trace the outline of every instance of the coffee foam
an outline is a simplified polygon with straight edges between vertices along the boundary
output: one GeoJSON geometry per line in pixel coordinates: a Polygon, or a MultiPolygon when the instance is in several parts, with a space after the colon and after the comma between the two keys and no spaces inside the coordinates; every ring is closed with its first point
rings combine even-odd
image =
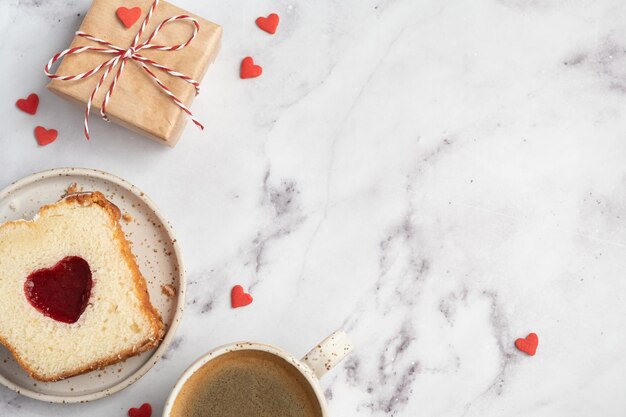
{"type": "Polygon", "coordinates": [[[174,403],[170,416],[175,417],[321,417],[322,413],[320,405],[315,393],[306,378],[292,365],[280,357],[267,352],[255,350],[240,350],[223,354],[210,361],[195,372],[183,386],[174,403]]]}

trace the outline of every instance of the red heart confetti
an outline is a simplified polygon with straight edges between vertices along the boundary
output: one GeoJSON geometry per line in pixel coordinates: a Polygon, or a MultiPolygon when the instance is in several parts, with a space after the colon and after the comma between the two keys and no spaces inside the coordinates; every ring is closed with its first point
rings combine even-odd
{"type": "Polygon", "coordinates": [[[275,34],[277,27],[279,23],[279,14],[273,13],[265,17],[258,17],[255,22],[259,28],[271,34],[275,34]]]}
{"type": "Polygon", "coordinates": [[[232,308],[236,308],[246,306],[252,303],[253,297],[249,294],[244,292],[242,285],[237,285],[232,288],[231,293],[231,304],[232,308]]]}
{"type": "Polygon", "coordinates": [[[26,99],[21,99],[17,100],[16,105],[19,109],[26,113],[33,115],[36,114],[39,102],[39,98],[38,95],[33,93],[29,95],[26,99]]]}
{"type": "Polygon", "coordinates": [[[258,65],[255,65],[252,57],[246,57],[241,61],[240,76],[243,79],[252,78],[256,78],[262,74],[262,67],[258,65]]]}
{"type": "Polygon", "coordinates": [[[138,408],[130,408],[128,411],[128,416],[131,417],[151,417],[152,413],[152,409],[150,404],[148,403],[144,403],[138,408]]]}
{"type": "Polygon", "coordinates": [[[120,20],[126,27],[126,28],[130,28],[140,18],[142,11],[140,7],[136,7],[129,9],[125,7],[119,7],[116,12],[117,15],[120,20]]]}
{"type": "Polygon", "coordinates": [[[41,126],[37,126],[34,131],[36,139],[40,146],[45,146],[53,142],[57,139],[58,134],[57,130],[53,129],[47,129],[41,126]]]}
{"type": "Polygon", "coordinates": [[[538,344],[538,336],[534,333],[530,333],[524,338],[519,338],[515,341],[515,345],[517,349],[531,356],[534,356],[536,352],[538,344]]]}

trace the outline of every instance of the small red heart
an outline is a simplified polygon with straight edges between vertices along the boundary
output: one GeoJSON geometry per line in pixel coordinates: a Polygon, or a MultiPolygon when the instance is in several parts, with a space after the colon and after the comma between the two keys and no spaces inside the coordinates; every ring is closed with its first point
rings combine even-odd
{"type": "Polygon", "coordinates": [[[138,408],[130,408],[128,411],[128,416],[131,417],[151,417],[152,411],[151,405],[148,403],[144,403],[138,408]]]}
{"type": "Polygon", "coordinates": [[[534,333],[530,333],[524,338],[519,338],[515,341],[515,345],[517,349],[531,356],[534,356],[536,352],[538,344],[538,336],[534,333]]]}
{"type": "Polygon", "coordinates": [[[22,111],[32,115],[36,114],[39,102],[39,98],[38,95],[33,93],[29,95],[27,99],[21,99],[17,100],[16,105],[22,111]]]}
{"type": "Polygon", "coordinates": [[[241,285],[237,285],[232,288],[231,293],[231,304],[232,308],[236,308],[246,306],[252,303],[253,298],[249,293],[245,293],[241,285]]]}
{"type": "Polygon", "coordinates": [[[126,27],[126,28],[130,28],[140,18],[142,11],[140,7],[136,7],[129,9],[125,7],[119,7],[116,12],[117,16],[126,27]]]}
{"type": "Polygon", "coordinates": [[[46,129],[41,126],[37,126],[34,131],[36,139],[40,146],[45,146],[53,142],[57,139],[58,132],[54,129],[46,129]]]}
{"type": "Polygon", "coordinates": [[[246,57],[241,61],[240,76],[243,79],[252,78],[256,78],[262,74],[262,67],[258,65],[255,65],[252,57],[246,57]]]}
{"type": "Polygon", "coordinates": [[[277,27],[279,23],[279,14],[273,13],[265,17],[258,17],[255,22],[259,28],[271,34],[275,34],[277,27]]]}

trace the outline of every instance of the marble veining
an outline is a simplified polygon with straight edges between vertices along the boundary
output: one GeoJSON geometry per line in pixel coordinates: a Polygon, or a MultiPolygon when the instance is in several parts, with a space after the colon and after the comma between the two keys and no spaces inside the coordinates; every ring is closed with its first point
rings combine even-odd
{"type": "Polygon", "coordinates": [[[123,417],[129,408],[150,401],[157,417],[178,376],[199,356],[218,345],[245,340],[276,344],[299,357],[337,328],[346,329],[355,346],[354,352],[321,381],[332,416],[401,417],[623,416],[626,412],[624,347],[626,316],[626,221],[625,114],[626,70],[626,7],[619,0],[453,0],[175,1],[181,6],[225,26],[222,51],[207,75],[192,110],[206,126],[204,133],[189,125],[176,149],[167,149],[92,116],[90,143],[82,135],[82,108],[47,93],[43,66],[52,55],[67,46],[90,4],[89,0],[1,0],[0,19],[3,88],[0,166],[0,188],[35,171],[64,166],[95,167],[125,178],[147,193],[175,228],[184,256],[188,283],[185,314],[173,342],[163,359],[141,380],[110,398],[74,406],[39,403],[0,387],[0,416],[123,417]],[[41,96],[40,112],[34,117],[17,112],[13,102],[33,91],[41,96]],[[36,124],[59,129],[59,140],[46,148],[37,148],[32,132],[36,124]],[[238,64],[248,54],[265,69],[258,80],[239,80],[238,64]],[[539,349],[533,358],[516,351],[512,342],[532,331],[539,335],[539,349]],[[229,289],[239,283],[255,297],[250,307],[231,310],[229,289]],[[254,18],[273,12],[282,16],[277,35],[270,36],[255,27],[254,18]]]}

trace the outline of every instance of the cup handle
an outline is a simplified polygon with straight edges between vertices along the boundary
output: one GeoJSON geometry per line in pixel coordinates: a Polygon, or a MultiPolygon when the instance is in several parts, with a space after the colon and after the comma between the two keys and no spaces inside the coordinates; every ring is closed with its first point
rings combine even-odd
{"type": "Polygon", "coordinates": [[[318,379],[322,378],[325,374],[341,361],[344,357],[350,353],[353,349],[352,345],[344,331],[340,330],[330,335],[307,353],[301,360],[314,372],[318,379]]]}

